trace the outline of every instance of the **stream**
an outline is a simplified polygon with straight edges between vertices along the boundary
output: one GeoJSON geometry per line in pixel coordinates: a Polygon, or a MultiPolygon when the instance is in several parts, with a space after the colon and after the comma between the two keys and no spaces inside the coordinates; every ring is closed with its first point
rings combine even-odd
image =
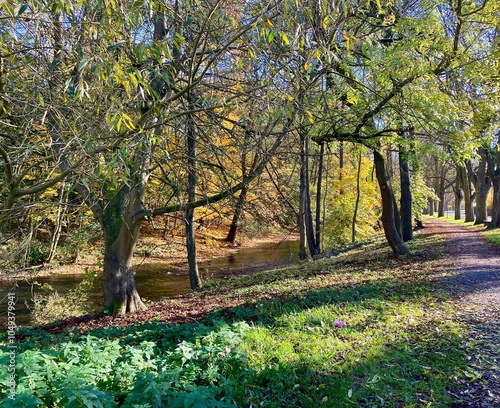
{"type": "MultiPolygon", "coordinates": [[[[299,259],[298,254],[299,242],[295,240],[275,243],[268,243],[249,248],[238,248],[225,256],[198,263],[199,270],[203,281],[225,279],[235,276],[239,276],[265,269],[266,265],[283,264],[294,261],[299,259]]],[[[15,321],[18,326],[29,325],[31,320],[30,308],[33,303],[33,296],[42,291],[41,285],[46,284],[50,285],[61,295],[67,294],[70,290],[75,288],[84,278],[84,274],[60,274],[50,276],[38,277],[32,281],[24,280],[0,281],[0,325],[6,328],[7,316],[8,293],[16,292],[17,298],[15,308],[15,321]]],[[[181,267],[165,263],[147,263],[147,260],[134,266],[136,273],[135,278],[137,289],[142,298],[152,302],[163,298],[185,293],[190,291],[190,285],[187,265],[181,267]]],[[[103,305],[103,300],[101,280],[97,279],[96,283],[89,292],[89,309],[96,311],[103,305]]]]}

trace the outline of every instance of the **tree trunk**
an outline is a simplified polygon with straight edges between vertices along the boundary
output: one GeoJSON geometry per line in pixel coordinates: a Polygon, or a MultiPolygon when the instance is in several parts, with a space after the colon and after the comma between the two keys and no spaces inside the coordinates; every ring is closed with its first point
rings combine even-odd
{"type": "Polygon", "coordinates": [[[400,176],[401,192],[401,215],[402,237],[405,242],[413,239],[413,228],[412,205],[412,199],[410,177],[407,154],[403,146],[400,146],[399,155],[400,176]]]}
{"type": "Polygon", "coordinates": [[[345,155],[344,142],[340,140],[339,145],[339,173],[340,189],[339,193],[341,196],[345,195],[345,190],[343,181],[344,171],[344,166],[345,168],[344,161],[345,155]]]}
{"type": "Polygon", "coordinates": [[[458,168],[457,170],[457,175],[455,183],[454,194],[455,199],[454,208],[454,219],[456,220],[460,220],[461,218],[461,211],[463,196],[464,198],[460,184],[459,174],[458,173],[458,168]]]}
{"type": "Polygon", "coordinates": [[[444,165],[442,165],[440,171],[440,175],[438,187],[438,195],[439,199],[438,204],[438,217],[444,217],[445,213],[445,208],[446,196],[445,198],[446,190],[445,184],[446,180],[446,169],[444,165]]]}
{"type": "Polygon", "coordinates": [[[492,212],[491,221],[488,226],[489,229],[493,229],[500,228],[500,149],[500,141],[499,141],[496,148],[487,156],[488,164],[488,172],[492,182],[493,188],[493,195],[492,212]]]}
{"type": "Polygon", "coordinates": [[[59,204],[57,208],[57,214],[53,233],[50,248],[49,253],[46,260],[47,263],[51,263],[55,256],[58,244],[60,239],[63,221],[63,219],[67,209],[68,191],[66,188],[66,184],[67,183],[63,182],[60,187],[59,196],[59,204]]]}
{"type": "Polygon", "coordinates": [[[430,197],[428,199],[428,212],[429,216],[434,216],[434,198],[430,197]]]}
{"type": "Polygon", "coordinates": [[[319,252],[316,240],[315,231],[313,224],[311,201],[310,181],[309,174],[309,138],[307,134],[305,134],[300,137],[303,138],[304,153],[303,156],[303,167],[301,171],[303,170],[303,174],[301,177],[301,188],[304,192],[305,218],[306,234],[309,251],[311,256],[316,256],[319,252]]]}
{"type": "Polygon", "coordinates": [[[133,252],[138,239],[139,232],[142,222],[134,222],[134,213],[138,205],[141,193],[137,187],[131,188],[125,185],[116,194],[113,200],[109,202],[103,213],[101,223],[103,228],[105,241],[104,268],[103,274],[104,286],[105,307],[110,314],[118,315],[146,309],[136,289],[132,266],[133,252]]]}
{"type": "Polygon", "coordinates": [[[356,184],[356,197],[354,210],[353,215],[352,224],[352,228],[351,241],[352,243],[356,242],[356,229],[357,219],[359,207],[361,192],[360,184],[361,180],[361,170],[362,158],[362,154],[360,151],[359,155],[358,160],[356,184]]]}
{"type": "Polygon", "coordinates": [[[395,211],[394,204],[395,200],[390,178],[387,171],[383,155],[377,150],[373,150],[376,175],[381,192],[382,206],[382,222],[386,238],[393,251],[395,256],[397,256],[409,253],[409,250],[396,227],[395,222],[395,211]]]}
{"type": "Polygon", "coordinates": [[[225,240],[233,244],[235,243],[238,230],[240,225],[240,221],[243,214],[244,207],[246,202],[246,198],[248,193],[248,187],[245,186],[241,189],[235,208],[230,228],[225,240]]]}
{"type": "Polygon", "coordinates": [[[305,135],[303,131],[300,131],[300,170],[299,193],[299,217],[298,221],[300,242],[299,253],[300,259],[304,260],[309,258],[309,256],[307,248],[310,248],[310,228],[307,227],[311,216],[308,212],[310,211],[309,199],[310,201],[308,170],[308,150],[307,135],[305,135]]]}
{"type": "Polygon", "coordinates": [[[489,229],[493,229],[500,228],[500,175],[494,178],[493,185],[493,197],[492,214],[491,221],[488,226],[489,229]]]}
{"type": "MultiPolygon", "coordinates": [[[[248,192],[248,186],[245,185],[241,190],[238,198],[229,231],[226,237],[226,241],[235,244],[237,233],[240,226],[241,217],[242,218],[248,192]]],[[[245,142],[241,156],[241,164],[242,178],[247,178],[248,174],[253,172],[258,164],[258,154],[254,154],[253,161],[248,169],[248,160],[249,143],[253,138],[252,132],[246,131],[245,134],[245,142]]],[[[273,183],[275,182],[268,170],[267,169],[273,183]]]]}
{"type": "Polygon", "coordinates": [[[472,188],[470,180],[467,175],[466,169],[462,164],[458,168],[459,174],[459,178],[461,187],[464,194],[465,218],[465,222],[473,222],[475,218],[474,215],[474,211],[473,207],[474,203],[474,195],[472,192],[472,188]]]}
{"type": "Polygon", "coordinates": [[[131,250],[123,247],[124,244],[123,239],[118,239],[112,244],[106,245],[104,259],[104,283],[105,309],[110,313],[114,315],[120,315],[146,309],[136,289],[133,270],[131,266],[132,256],[125,255],[131,250]]]}
{"type": "Polygon", "coordinates": [[[325,143],[323,142],[320,146],[320,152],[318,168],[318,173],[316,193],[315,226],[315,251],[318,255],[321,251],[321,209],[322,189],[324,166],[324,157],[325,143]]]}
{"type": "MultiPolygon", "coordinates": [[[[202,281],[199,272],[197,262],[195,237],[194,218],[195,208],[187,208],[185,215],[186,239],[188,263],[189,269],[190,285],[193,290],[202,288],[202,281]]],[[[197,172],[196,171],[196,124],[192,115],[190,113],[187,117],[187,158],[188,180],[188,202],[193,202],[196,198],[197,172]]],[[[194,109],[193,104],[190,104],[190,110],[194,109]]]]}
{"type": "Polygon", "coordinates": [[[469,172],[469,176],[473,181],[476,193],[476,218],[475,225],[483,224],[487,217],[487,200],[488,194],[491,188],[491,179],[488,174],[487,169],[487,153],[484,148],[480,148],[478,152],[480,156],[480,158],[476,172],[473,171],[471,163],[469,162],[467,168],[469,172]]]}

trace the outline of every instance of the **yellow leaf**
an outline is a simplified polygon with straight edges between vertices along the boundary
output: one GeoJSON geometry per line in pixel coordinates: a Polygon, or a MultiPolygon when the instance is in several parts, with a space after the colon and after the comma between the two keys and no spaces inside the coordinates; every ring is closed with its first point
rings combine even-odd
{"type": "Polygon", "coordinates": [[[343,34],[343,37],[346,43],[346,47],[347,51],[349,51],[351,47],[350,41],[350,37],[346,34],[343,34]]]}
{"type": "Polygon", "coordinates": [[[310,124],[313,124],[314,122],[314,118],[311,111],[307,110],[304,110],[304,111],[307,116],[307,118],[310,124]]]}
{"type": "Polygon", "coordinates": [[[285,33],[281,33],[281,37],[284,44],[289,45],[290,43],[290,42],[286,34],[285,33]]]}
{"type": "Polygon", "coordinates": [[[326,29],[328,25],[329,20],[329,16],[326,16],[323,20],[322,27],[323,25],[323,29],[326,29]]]}
{"type": "Polygon", "coordinates": [[[356,105],[358,103],[358,99],[356,95],[354,94],[348,94],[347,97],[347,101],[349,104],[356,105]]]}

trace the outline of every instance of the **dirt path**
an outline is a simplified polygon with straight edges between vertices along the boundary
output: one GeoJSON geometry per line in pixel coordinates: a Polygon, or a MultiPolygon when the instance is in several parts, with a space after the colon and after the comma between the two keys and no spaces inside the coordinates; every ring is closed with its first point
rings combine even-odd
{"type": "Polygon", "coordinates": [[[446,262],[451,263],[443,267],[450,267],[456,272],[456,276],[439,283],[451,296],[456,306],[460,320],[469,326],[468,336],[464,341],[464,346],[468,352],[470,381],[455,395],[462,401],[458,407],[500,407],[500,247],[488,242],[480,232],[483,227],[478,227],[473,229],[431,218],[427,218],[425,223],[427,227],[423,234],[442,234],[446,237],[449,257],[446,262]]]}

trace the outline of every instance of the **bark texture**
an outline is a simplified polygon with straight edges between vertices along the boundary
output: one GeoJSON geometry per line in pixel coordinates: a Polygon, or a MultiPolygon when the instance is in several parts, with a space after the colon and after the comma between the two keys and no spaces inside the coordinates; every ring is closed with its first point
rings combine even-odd
{"type": "Polygon", "coordinates": [[[404,242],[395,224],[395,210],[394,205],[395,199],[389,175],[386,168],[384,156],[377,150],[373,150],[373,154],[377,180],[380,188],[382,201],[382,222],[386,238],[393,251],[395,256],[403,255],[409,253],[409,249],[404,242]]]}
{"type": "Polygon", "coordinates": [[[480,148],[478,151],[480,158],[476,169],[473,168],[471,161],[468,161],[467,166],[469,177],[471,179],[475,189],[476,208],[475,217],[476,215],[475,225],[482,224],[487,218],[487,197],[492,185],[490,176],[489,176],[487,168],[487,152],[485,148],[480,148]]]}
{"type": "Polygon", "coordinates": [[[468,176],[467,171],[465,166],[461,165],[457,169],[461,187],[463,192],[464,197],[465,215],[465,222],[472,222],[475,220],[474,213],[474,202],[475,196],[472,189],[472,184],[468,176]]]}
{"type": "Polygon", "coordinates": [[[103,272],[105,307],[110,314],[118,315],[146,309],[136,289],[134,275],[132,267],[133,252],[138,239],[141,222],[134,222],[134,209],[140,207],[141,190],[138,185],[133,188],[124,185],[117,193],[103,212],[102,225],[104,231],[105,243],[104,268],[103,272]]]}
{"type": "MultiPolygon", "coordinates": [[[[185,223],[186,239],[188,263],[189,269],[190,285],[193,290],[202,288],[202,281],[198,270],[196,248],[194,221],[195,208],[187,208],[185,214],[185,223]]],[[[187,190],[188,196],[188,202],[193,202],[196,198],[197,179],[196,160],[196,142],[197,130],[193,115],[189,114],[187,117],[187,155],[188,185],[187,190]]],[[[190,103],[189,109],[194,110],[194,104],[190,103]]]]}

